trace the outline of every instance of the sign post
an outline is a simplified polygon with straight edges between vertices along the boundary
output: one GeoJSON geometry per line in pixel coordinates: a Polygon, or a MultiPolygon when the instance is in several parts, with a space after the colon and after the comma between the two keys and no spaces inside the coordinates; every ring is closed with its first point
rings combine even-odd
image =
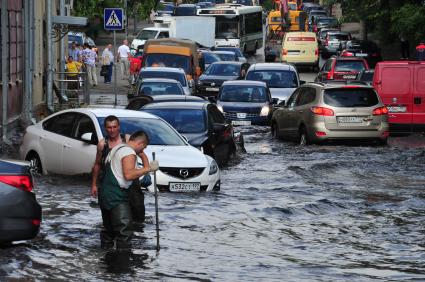
{"type": "MultiPolygon", "coordinates": [[[[113,50],[114,58],[116,55],[116,36],[115,31],[118,30],[122,30],[123,28],[123,9],[121,8],[105,8],[104,11],[104,29],[109,31],[113,31],[113,46],[114,46],[113,50]]],[[[115,100],[114,105],[117,106],[117,69],[116,64],[117,63],[113,62],[114,85],[114,90],[115,100]]]]}

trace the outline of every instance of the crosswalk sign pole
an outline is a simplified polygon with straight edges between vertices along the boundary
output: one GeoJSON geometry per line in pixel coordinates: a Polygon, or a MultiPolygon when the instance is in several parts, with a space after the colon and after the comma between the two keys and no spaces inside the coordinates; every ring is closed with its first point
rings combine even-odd
{"type": "MultiPolygon", "coordinates": [[[[114,95],[115,99],[114,101],[114,105],[117,106],[117,65],[118,61],[116,60],[115,59],[116,63],[114,61],[113,67],[114,65],[114,95]]],[[[116,44],[116,33],[114,29],[113,33],[113,37],[114,51],[114,57],[115,57],[117,53],[116,44]]]]}

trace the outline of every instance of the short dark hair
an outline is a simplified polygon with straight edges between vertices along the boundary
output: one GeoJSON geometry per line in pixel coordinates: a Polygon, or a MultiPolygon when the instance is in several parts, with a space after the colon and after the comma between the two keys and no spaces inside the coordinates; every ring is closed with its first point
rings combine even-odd
{"type": "Polygon", "coordinates": [[[106,117],[104,121],[104,127],[106,127],[106,124],[109,122],[117,121],[119,125],[120,123],[119,118],[114,115],[110,115],[106,117]]]}
{"type": "Polygon", "coordinates": [[[91,46],[87,43],[84,43],[83,46],[88,48],[89,47],[91,46]]]}
{"type": "Polygon", "coordinates": [[[134,141],[134,140],[142,138],[145,139],[147,145],[148,143],[149,145],[149,138],[145,131],[140,130],[138,131],[137,131],[131,134],[130,138],[129,139],[130,141],[134,141]]]}

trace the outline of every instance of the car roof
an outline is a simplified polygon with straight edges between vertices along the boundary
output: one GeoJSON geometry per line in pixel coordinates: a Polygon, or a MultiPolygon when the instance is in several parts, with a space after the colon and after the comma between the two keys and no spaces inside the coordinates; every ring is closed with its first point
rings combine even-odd
{"type": "Polygon", "coordinates": [[[235,55],[235,53],[231,51],[221,50],[215,50],[217,51],[212,51],[213,53],[218,54],[222,54],[235,55]]]}
{"type": "Polygon", "coordinates": [[[333,57],[338,61],[364,61],[366,60],[360,57],[333,57]]]}
{"type": "Polygon", "coordinates": [[[207,100],[203,98],[204,97],[189,95],[153,95],[155,96],[150,96],[153,100],[154,101],[165,101],[169,100],[188,101],[193,101],[202,102],[207,100]]]}
{"type": "Polygon", "coordinates": [[[141,69],[141,72],[146,71],[153,71],[166,72],[170,72],[181,73],[185,74],[184,70],[179,68],[163,67],[145,67],[141,69]]]}
{"type": "Polygon", "coordinates": [[[239,80],[233,81],[234,80],[230,81],[226,81],[221,85],[224,86],[228,85],[253,86],[260,86],[267,87],[267,85],[266,83],[262,81],[246,80],[239,80]]]}
{"type": "Polygon", "coordinates": [[[162,82],[173,83],[180,84],[180,82],[174,79],[162,78],[146,78],[141,80],[144,82],[162,82]]]}
{"type": "Polygon", "coordinates": [[[316,37],[316,33],[312,32],[290,32],[286,33],[287,38],[288,37],[292,37],[307,36],[311,36],[316,37]]]}
{"type": "Polygon", "coordinates": [[[96,117],[100,117],[102,118],[106,117],[110,115],[114,115],[118,117],[118,118],[123,117],[149,118],[153,119],[157,119],[159,118],[154,115],[152,115],[148,113],[143,113],[136,111],[123,109],[111,108],[75,108],[73,109],[63,110],[55,113],[54,116],[55,115],[67,112],[71,112],[86,113],[84,114],[90,113],[94,114],[96,117]]]}
{"type": "Polygon", "coordinates": [[[218,62],[214,62],[210,65],[222,64],[229,65],[240,65],[245,64],[244,62],[230,61],[219,61],[218,62]]]}
{"type": "Polygon", "coordinates": [[[361,81],[356,80],[350,81],[342,80],[338,81],[337,79],[337,81],[317,82],[312,82],[299,86],[301,87],[318,86],[323,87],[327,89],[340,88],[346,88],[348,89],[353,87],[351,86],[356,86],[356,88],[362,88],[373,89],[373,87],[361,81]]]}
{"type": "Polygon", "coordinates": [[[179,101],[178,101],[172,101],[168,102],[164,102],[156,103],[155,102],[144,105],[142,109],[203,109],[210,104],[212,104],[208,101],[200,102],[179,101]]]}
{"type": "Polygon", "coordinates": [[[328,33],[329,35],[334,34],[341,34],[348,35],[351,33],[342,31],[338,30],[335,30],[337,31],[329,31],[328,33]]]}
{"type": "Polygon", "coordinates": [[[263,70],[288,70],[295,71],[296,73],[296,68],[292,65],[285,63],[258,63],[251,65],[248,71],[263,70]]]}

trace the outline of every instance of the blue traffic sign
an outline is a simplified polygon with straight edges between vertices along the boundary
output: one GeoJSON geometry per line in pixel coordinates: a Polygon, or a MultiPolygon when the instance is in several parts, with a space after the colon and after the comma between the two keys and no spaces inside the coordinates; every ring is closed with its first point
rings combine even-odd
{"type": "Polygon", "coordinates": [[[123,9],[121,8],[105,8],[104,11],[104,29],[107,30],[120,30],[124,29],[123,18],[123,9]]]}

